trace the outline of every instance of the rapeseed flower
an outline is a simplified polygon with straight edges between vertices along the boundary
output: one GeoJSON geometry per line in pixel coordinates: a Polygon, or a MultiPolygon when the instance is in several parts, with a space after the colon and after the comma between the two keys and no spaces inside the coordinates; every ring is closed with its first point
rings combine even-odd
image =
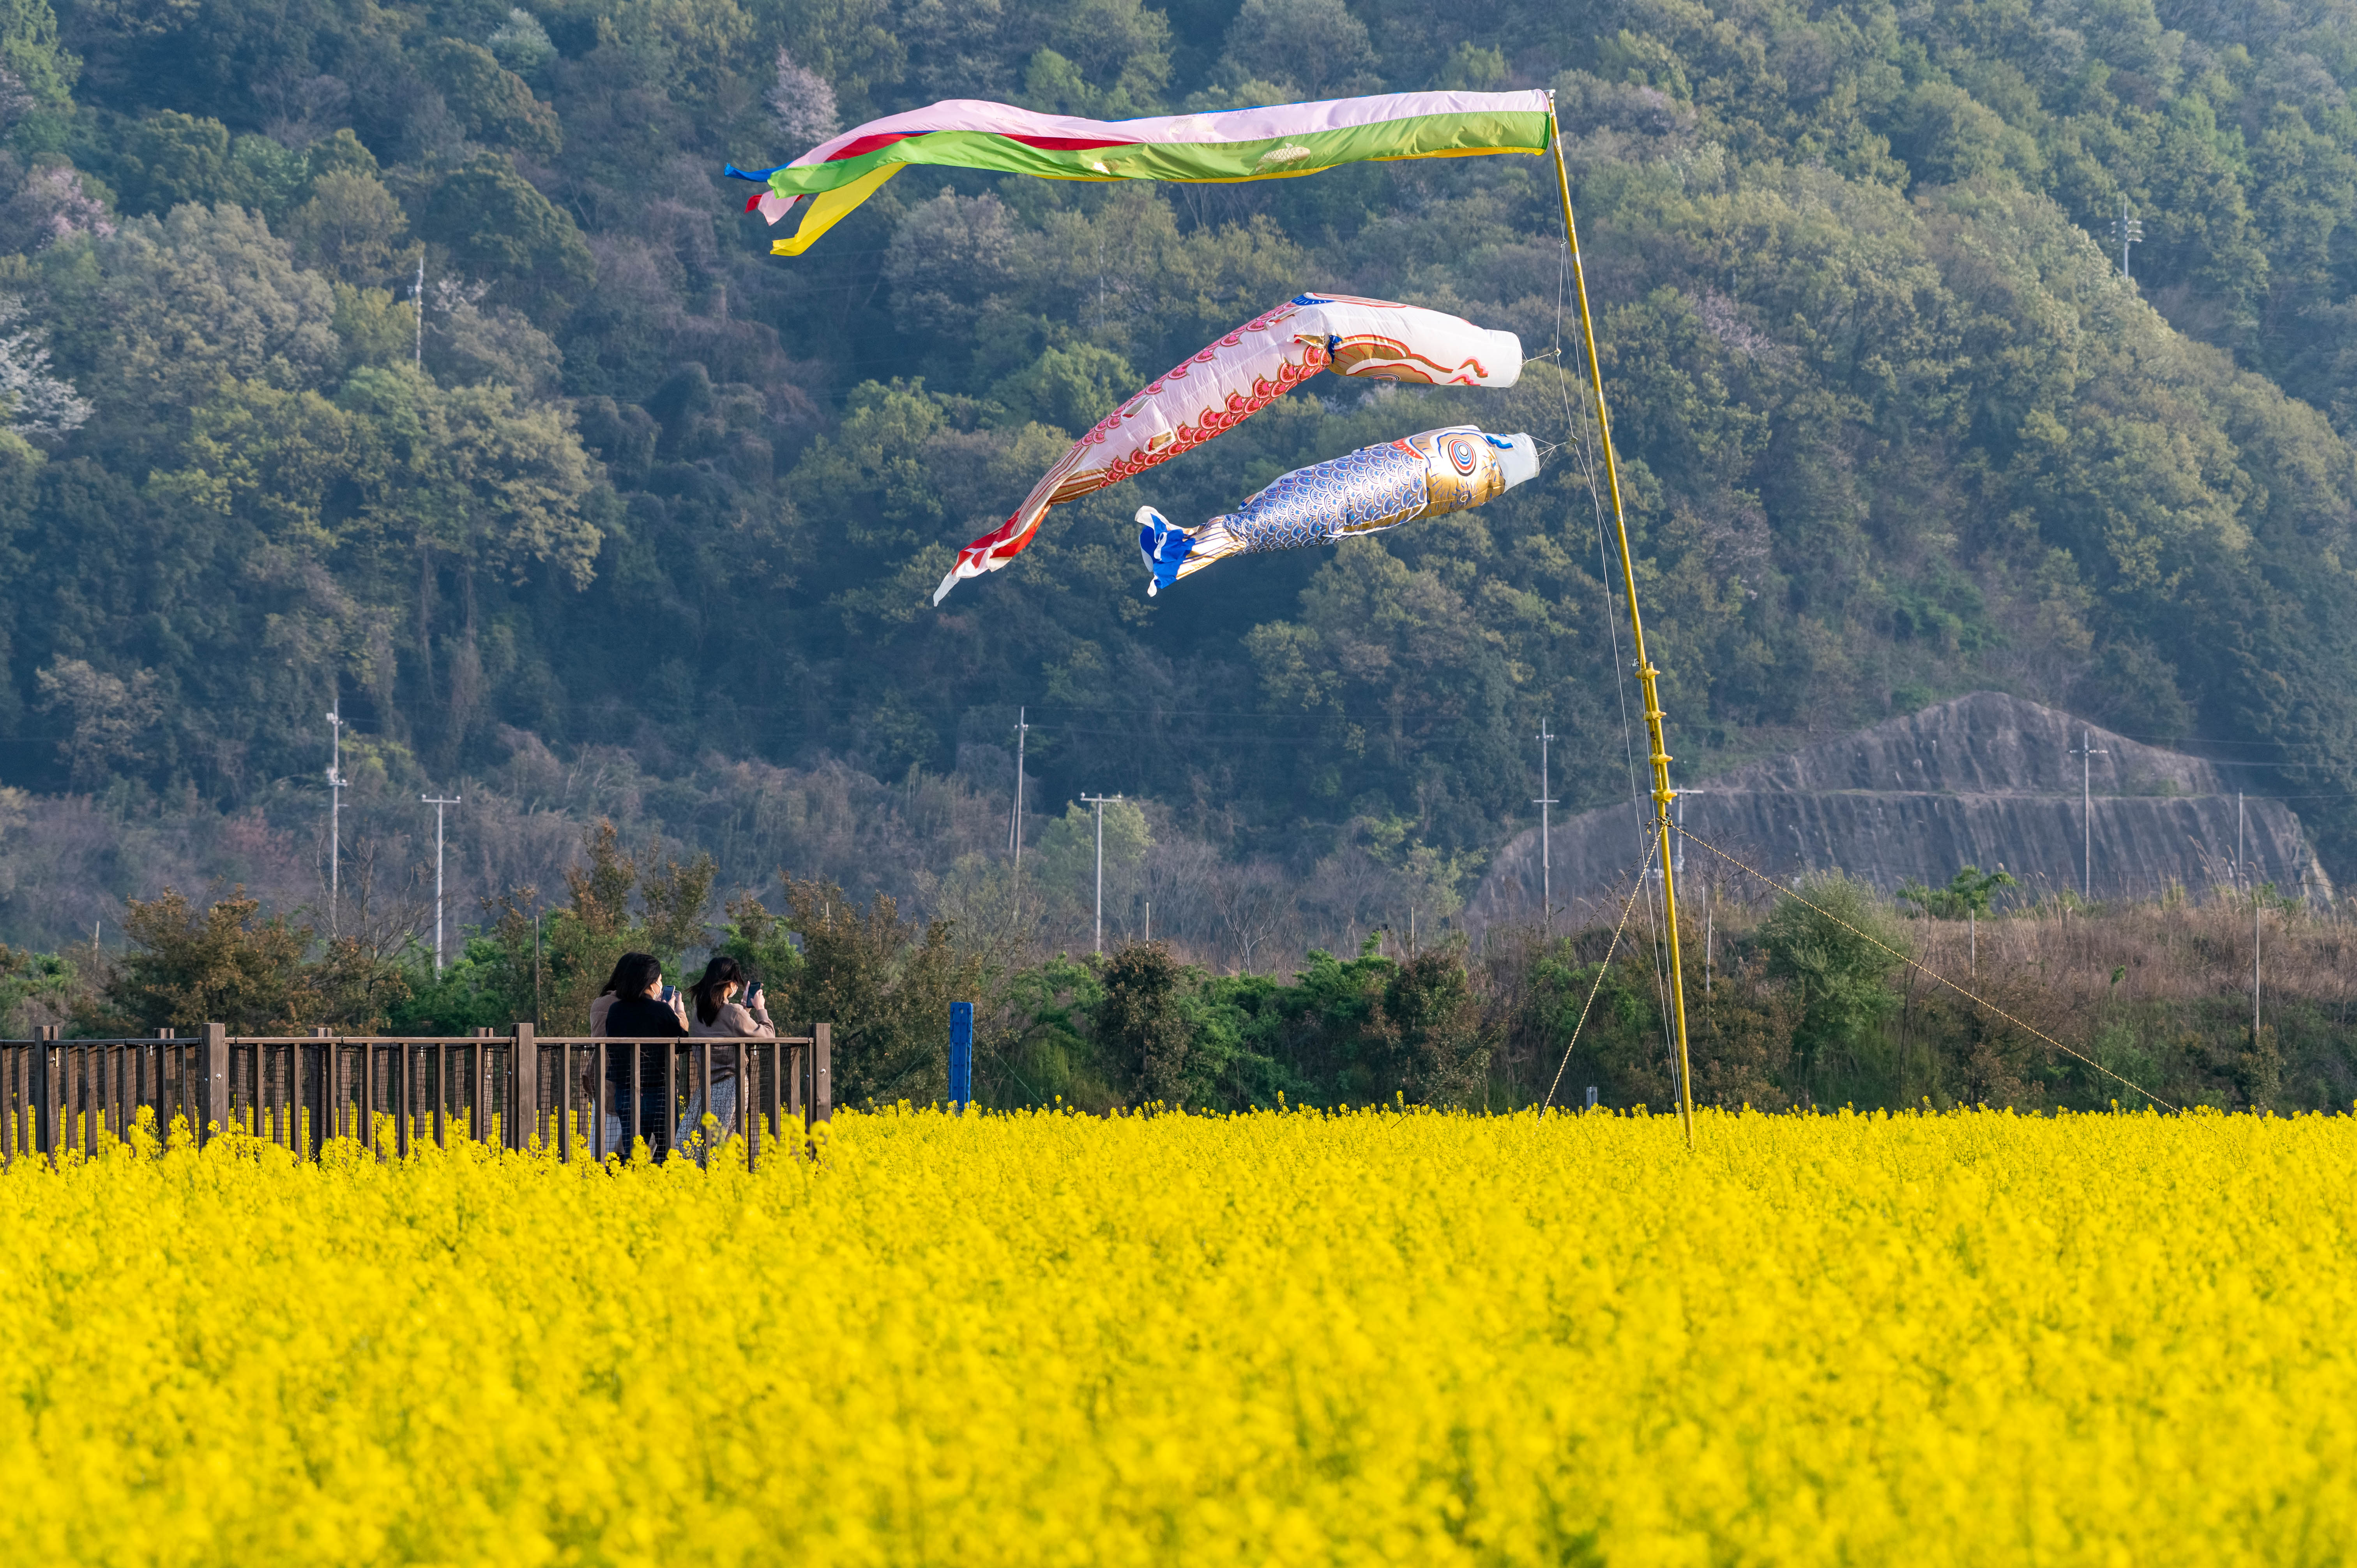
{"type": "Polygon", "coordinates": [[[0,1561],[142,1563],[2288,1563],[2336,1561],[2356,1537],[2357,1119],[1702,1114],[1692,1153],[1672,1118],[1290,1112],[1227,1117],[947,1113],[902,1108],[836,1119],[813,1160],[590,1166],[466,1146],[388,1164],[344,1144],[313,1165],[245,1138],[8,1170],[0,1184],[0,1561]]]}

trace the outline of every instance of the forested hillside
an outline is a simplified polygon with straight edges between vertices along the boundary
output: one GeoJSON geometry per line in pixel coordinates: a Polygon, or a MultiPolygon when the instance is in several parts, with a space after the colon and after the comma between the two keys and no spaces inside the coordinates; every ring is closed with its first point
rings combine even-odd
{"type": "Polygon", "coordinates": [[[1581,393],[1541,357],[1512,392],[1423,393],[1321,381],[1150,478],[1058,513],[1016,566],[927,604],[956,545],[1004,518],[1062,446],[1131,388],[1262,307],[1311,286],[1417,302],[1519,332],[1534,356],[1568,342],[1552,166],[1532,157],[1434,160],[1237,187],[1082,186],[911,170],[800,259],[777,259],[721,165],[768,166],[872,114],[963,95],[1104,116],[1437,85],[1552,87],[1561,105],[1674,749],[1690,770],[1988,685],[2069,706],[2136,736],[2273,766],[2343,881],[2357,871],[2357,5],[2135,0],[1842,6],[1732,0],[1446,6],[1349,0],[542,0],[531,9],[452,0],[7,0],[0,188],[0,783],[227,811],[319,789],[331,701],[395,793],[619,746],[650,780],[735,763],[847,767],[908,790],[1029,717],[1047,810],[1083,789],[1141,795],[1207,844],[1306,867],[1346,842],[1466,865],[1525,820],[1538,722],[1562,734],[1555,793],[1587,805],[1627,789],[1595,509],[1573,445],[1535,482],[1478,511],[1333,550],[1246,559],[1148,602],[1127,517],[1141,501],[1193,522],[1295,466],[1458,417],[1571,442],[1581,393]],[[2129,285],[2110,234],[2125,202],[2144,226],[2129,285]]]}

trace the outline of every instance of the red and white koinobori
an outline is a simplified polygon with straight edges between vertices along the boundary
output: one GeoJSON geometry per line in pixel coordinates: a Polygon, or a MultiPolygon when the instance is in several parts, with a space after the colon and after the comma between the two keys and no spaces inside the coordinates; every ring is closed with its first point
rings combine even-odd
{"type": "Polygon", "coordinates": [[[1125,480],[1220,435],[1320,371],[1367,380],[1437,385],[1512,387],[1519,378],[1523,360],[1519,339],[1513,333],[1484,329],[1461,318],[1416,306],[1351,296],[1304,294],[1245,323],[1149,383],[1082,436],[1039,480],[1021,506],[1003,525],[965,546],[932,596],[938,606],[959,581],[1003,567],[1028,545],[1049,509],[1125,480]]]}

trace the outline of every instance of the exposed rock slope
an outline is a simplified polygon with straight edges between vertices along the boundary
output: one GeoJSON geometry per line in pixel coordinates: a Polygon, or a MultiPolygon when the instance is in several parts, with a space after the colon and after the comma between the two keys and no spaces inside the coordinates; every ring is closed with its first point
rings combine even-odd
{"type": "MultiPolygon", "coordinates": [[[[1945,883],[1962,865],[2007,869],[2030,895],[2080,886],[2082,871],[2081,739],[2092,731],[2092,889],[2096,897],[2152,895],[2175,883],[2195,890],[2232,879],[2238,839],[2235,789],[2210,761],[2138,743],[2035,703],[1985,691],[1689,786],[1683,816],[1686,829],[1773,876],[1836,865],[1891,891],[1904,882],[1945,883]]],[[[1645,848],[1635,811],[1624,804],[1560,821],[1552,831],[1553,895],[1557,906],[1617,897],[1645,848]]],[[[2294,811],[2282,800],[2252,797],[2244,801],[2244,860],[2261,881],[2325,897],[2330,890],[2294,811]]],[[[1539,832],[1521,832],[1500,854],[1466,911],[1474,923],[1535,916],[1541,886],[1539,832]]],[[[1690,844],[1684,860],[1689,877],[1749,880],[1690,844]]]]}

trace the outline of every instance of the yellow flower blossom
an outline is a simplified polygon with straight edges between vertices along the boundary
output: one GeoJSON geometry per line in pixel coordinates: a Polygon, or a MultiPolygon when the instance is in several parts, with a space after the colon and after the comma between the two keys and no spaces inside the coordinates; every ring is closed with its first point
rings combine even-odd
{"type": "Polygon", "coordinates": [[[467,1147],[386,1164],[345,1144],[314,1165],[249,1140],[10,1169],[0,1186],[0,1561],[11,1563],[1123,1564],[2281,1563],[2337,1561],[2357,1537],[2357,1118],[1702,1115],[1690,1154],[1673,1118],[1291,1112],[1228,1117],[948,1113],[904,1109],[837,1117],[816,1161],[591,1167],[467,1147]]]}

